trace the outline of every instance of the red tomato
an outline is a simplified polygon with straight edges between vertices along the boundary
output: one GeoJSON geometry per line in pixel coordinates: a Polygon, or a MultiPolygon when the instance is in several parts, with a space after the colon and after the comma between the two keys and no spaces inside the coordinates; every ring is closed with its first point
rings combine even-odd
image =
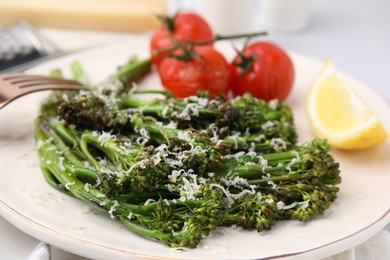
{"type": "MultiPolygon", "coordinates": [[[[198,15],[194,13],[189,13],[184,12],[182,13],[178,13],[172,18],[172,27],[169,32],[167,26],[162,25],[155,31],[153,35],[150,43],[150,47],[153,65],[154,63],[157,67],[161,62],[162,58],[169,53],[155,55],[155,51],[168,48],[172,46],[172,41],[175,40],[179,42],[179,43],[183,43],[189,40],[193,41],[197,41],[208,40],[214,37],[211,29],[207,22],[203,18],[198,15]]],[[[212,47],[212,42],[208,45],[212,47]]]]}
{"type": "Polygon", "coordinates": [[[168,57],[161,62],[159,69],[159,73],[162,84],[167,90],[171,91],[175,97],[185,97],[194,95],[199,91],[208,91],[211,98],[218,96],[220,94],[226,94],[229,92],[231,85],[231,74],[229,65],[224,56],[214,49],[210,47],[205,47],[201,48],[198,48],[191,60],[180,60],[176,58],[168,57]]]}
{"type": "Polygon", "coordinates": [[[266,100],[278,99],[283,100],[287,98],[292,88],[294,81],[294,67],[291,60],[285,51],[273,43],[267,42],[258,42],[249,45],[244,49],[243,54],[247,63],[246,72],[243,67],[237,65],[243,62],[243,59],[238,55],[234,58],[231,69],[232,73],[232,88],[234,95],[241,95],[247,92],[258,98],[266,100]],[[249,60],[253,57],[251,61],[249,60]]]}

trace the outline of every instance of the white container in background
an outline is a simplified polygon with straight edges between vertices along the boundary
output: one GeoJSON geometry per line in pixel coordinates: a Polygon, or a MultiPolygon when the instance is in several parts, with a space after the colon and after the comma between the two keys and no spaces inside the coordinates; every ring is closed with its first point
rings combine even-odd
{"type": "Polygon", "coordinates": [[[214,33],[221,34],[228,34],[252,32],[254,24],[255,19],[256,11],[259,16],[259,10],[258,8],[259,4],[259,0],[196,0],[195,2],[196,8],[198,11],[209,23],[212,26],[214,33]]]}
{"type": "Polygon", "coordinates": [[[194,0],[166,0],[167,4],[167,14],[171,16],[178,12],[184,12],[193,11],[194,9],[194,0]]]}
{"type": "Polygon", "coordinates": [[[306,27],[308,23],[309,15],[309,0],[262,0],[260,8],[261,12],[261,19],[265,28],[271,30],[290,32],[300,31],[306,27]]]}

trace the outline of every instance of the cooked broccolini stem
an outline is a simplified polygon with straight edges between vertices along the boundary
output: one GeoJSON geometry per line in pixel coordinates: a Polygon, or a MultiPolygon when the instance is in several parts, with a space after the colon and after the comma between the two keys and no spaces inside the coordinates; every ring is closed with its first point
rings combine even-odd
{"type": "MultiPolygon", "coordinates": [[[[182,99],[172,98],[168,92],[159,90],[137,90],[132,83],[148,73],[151,65],[149,59],[141,61],[133,57],[103,84],[102,88],[92,87],[89,93],[57,92],[42,106],[41,115],[35,121],[35,137],[44,177],[51,186],[105,211],[113,218],[117,218],[136,233],[156,239],[172,247],[195,247],[218,226],[238,225],[259,231],[270,229],[278,220],[291,219],[307,221],[326,210],[336,198],[340,181],[339,165],[329,153],[329,148],[324,140],[316,140],[297,146],[297,137],[290,108],[282,101],[263,102],[248,94],[231,100],[221,97],[210,101],[205,94],[182,99]],[[133,97],[133,93],[151,93],[164,95],[164,99],[145,100],[133,97]]],[[[85,73],[79,63],[73,63],[73,71],[75,78],[87,85],[85,73]]],[[[55,75],[61,76],[60,70],[55,75]]]]}

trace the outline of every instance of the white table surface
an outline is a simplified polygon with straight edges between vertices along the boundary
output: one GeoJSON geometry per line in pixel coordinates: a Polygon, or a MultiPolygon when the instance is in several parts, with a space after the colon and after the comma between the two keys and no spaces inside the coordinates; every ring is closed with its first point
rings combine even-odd
{"type": "MultiPolygon", "coordinates": [[[[341,1],[314,0],[310,1],[310,16],[308,26],[303,31],[291,33],[271,31],[265,39],[276,42],[284,48],[290,51],[295,52],[321,60],[331,57],[338,69],[360,80],[380,93],[386,100],[390,101],[390,13],[390,0],[345,0],[341,1]]],[[[40,28],[41,33],[66,52],[72,52],[111,43],[118,42],[130,36],[126,33],[77,31],[40,28]]],[[[9,232],[20,232],[6,223],[0,222],[0,228],[9,232]]],[[[265,29],[259,18],[254,24],[254,29],[259,30],[265,29]]],[[[59,259],[62,253],[57,253],[59,259]]],[[[390,231],[390,224],[386,228],[390,231]]],[[[0,260],[3,255],[0,251],[0,260]]],[[[32,237],[31,245],[34,244],[32,237]]]]}

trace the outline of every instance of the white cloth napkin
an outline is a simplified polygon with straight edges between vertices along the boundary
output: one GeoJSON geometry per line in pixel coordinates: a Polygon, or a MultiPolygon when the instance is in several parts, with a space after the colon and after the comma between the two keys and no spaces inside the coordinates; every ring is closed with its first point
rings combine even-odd
{"type": "MultiPolygon", "coordinates": [[[[66,252],[48,244],[42,242],[22,232],[0,217],[0,259],[25,260],[88,260],[86,258],[66,252]]],[[[323,260],[390,260],[390,223],[386,228],[364,243],[356,247],[329,258],[323,260]]]]}
{"type": "Polygon", "coordinates": [[[360,245],[359,245],[352,249],[343,252],[337,255],[330,257],[324,260],[390,260],[390,224],[385,229],[379,232],[379,233],[360,245]]]}

